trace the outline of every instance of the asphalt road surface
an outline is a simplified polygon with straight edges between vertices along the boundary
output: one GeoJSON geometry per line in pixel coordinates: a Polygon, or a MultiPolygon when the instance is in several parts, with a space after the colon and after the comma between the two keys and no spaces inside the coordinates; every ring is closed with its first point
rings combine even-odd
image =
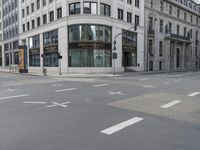
{"type": "Polygon", "coordinates": [[[67,78],[32,76],[4,73],[0,72],[0,150],[200,150],[200,72],[190,72],[168,73],[149,75],[135,75],[131,73],[120,76],[113,77],[73,78],[67,78]]]}

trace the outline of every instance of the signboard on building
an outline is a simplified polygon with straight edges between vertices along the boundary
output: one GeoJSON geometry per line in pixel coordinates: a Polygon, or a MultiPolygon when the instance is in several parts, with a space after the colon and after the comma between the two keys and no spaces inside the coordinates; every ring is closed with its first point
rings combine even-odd
{"type": "Polygon", "coordinates": [[[27,46],[19,46],[19,72],[22,73],[27,73],[28,71],[27,56],[27,46]]]}

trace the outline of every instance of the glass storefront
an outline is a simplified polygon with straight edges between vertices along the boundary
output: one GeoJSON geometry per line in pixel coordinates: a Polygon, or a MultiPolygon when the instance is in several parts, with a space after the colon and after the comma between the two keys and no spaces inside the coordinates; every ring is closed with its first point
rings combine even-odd
{"type": "Polygon", "coordinates": [[[29,66],[38,67],[40,66],[40,36],[38,35],[34,36],[29,38],[29,66]]]}
{"type": "Polygon", "coordinates": [[[72,25],[74,26],[69,26],[69,36],[68,34],[69,40],[69,67],[111,67],[111,63],[112,35],[111,27],[99,25],[72,25]]]}
{"type": "Polygon", "coordinates": [[[44,66],[49,67],[58,67],[58,30],[53,30],[55,31],[49,31],[51,32],[44,33],[43,37],[44,39],[44,66]]]}
{"type": "Polygon", "coordinates": [[[19,64],[19,52],[17,51],[18,52],[14,52],[14,64],[19,64]]]}
{"type": "Polygon", "coordinates": [[[137,67],[137,33],[130,31],[123,30],[122,41],[123,57],[123,66],[126,67],[137,67]]]}

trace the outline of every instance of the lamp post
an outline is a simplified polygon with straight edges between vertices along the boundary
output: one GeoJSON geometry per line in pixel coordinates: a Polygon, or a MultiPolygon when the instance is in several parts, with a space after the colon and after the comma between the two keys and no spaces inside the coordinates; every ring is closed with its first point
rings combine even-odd
{"type": "Polygon", "coordinates": [[[117,58],[117,53],[115,52],[117,49],[116,44],[118,43],[116,41],[117,37],[118,37],[124,33],[128,31],[129,31],[134,28],[134,31],[138,30],[137,29],[138,24],[135,24],[134,27],[132,27],[126,30],[127,31],[121,31],[123,32],[116,34],[118,35],[115,35],[113,43],[114,46],[113,47],[112,57],[113,61],[113,75],[117,74],[116,73],[115,68],[115,61],[117,58]]]}

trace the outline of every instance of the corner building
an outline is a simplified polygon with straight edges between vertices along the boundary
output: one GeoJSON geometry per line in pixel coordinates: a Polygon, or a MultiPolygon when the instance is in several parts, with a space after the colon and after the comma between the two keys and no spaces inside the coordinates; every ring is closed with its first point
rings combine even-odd
{"type": "Polygon", "coordinates": [[[200,29],[200,5],[191,0],[146,0],[145,5],[145,70],[151,71],[154,70],[192,70],[200,68],[200,54],[199,46],[200,35],[199,37],[200,29]]]}
{"type": "Polygon", "coordinates": [[[20,9],[19,13],[20,23],[20,30],[19,45],[27,45],[28,49],[28,60],[29,72],[42,72],[43,67],[47,68],[47,72],[58,74],[61,68],[62,74],[71,73],[113,72],[113,68],[118,72],[122,72],[128,70],[134,70],[139,71],[144,70],[144,0],[20,0],[20,9]],[[120,34],[116,39],[116,51],[113,50],[113,42],[116,35],[120,34]],[[113,60],[112,53],[117,52],[117,59],[113,60]],[[58,53],[62,55],[62,59],[58,60],[58,53]]]}

